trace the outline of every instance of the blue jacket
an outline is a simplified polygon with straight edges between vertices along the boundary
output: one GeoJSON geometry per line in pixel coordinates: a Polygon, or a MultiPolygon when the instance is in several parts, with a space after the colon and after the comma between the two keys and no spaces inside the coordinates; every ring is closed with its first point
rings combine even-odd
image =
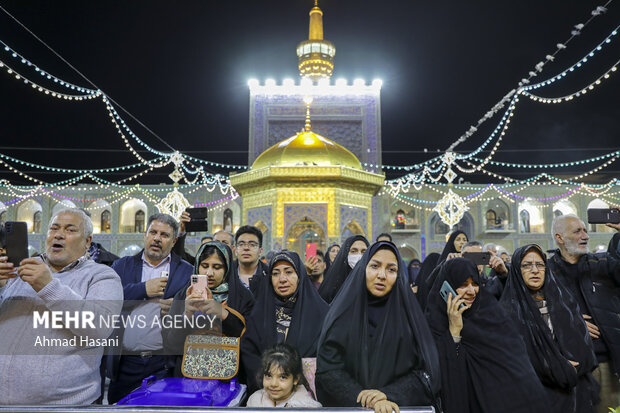
{"type": "MultiPolygon", "coordinates": [[[[120,277],[123,286],[124,296],[124,300],[140,300],[147,299],[146,288],[146,283],[141,281],[143,263],[142,259],[143,249],[137,255],[120,258],[113,263],[112,267],[120,277]]],[[[175,254],[171,253],[170,269],[168,282],[164,291],[163,299],[173,298],[177,292],[188,284],[191,275],[193,271],[193,267],[188,263],[175,254]]]]}
{"type": "MultiPolygon", "coordinates": [[[[120,277],[123,286],[124,300],[141,300],[148,299],[146,292],[146,283],[141,281],[143,264],[142,258],[143,250],[136,255],[120,258],[113,263],[112,267],[120,277]]],[[[186,287],[190,280],[190,277],[193,272],[193,267],[188,263],[175,254],[171,253],[170,267],[168,281],[164,292],[163,299],[173,298],[177,292],[186,287]]],[[[113,337],[120,337],[118,348],[108,349],[109,351],[106,362],[106,375],[114,380],[117,376],[121,353],[124,328],[114,330],[113,337]]],[[[123,315],[127,315],[131,312],[131,308],[123,307],[123,315]]]]}

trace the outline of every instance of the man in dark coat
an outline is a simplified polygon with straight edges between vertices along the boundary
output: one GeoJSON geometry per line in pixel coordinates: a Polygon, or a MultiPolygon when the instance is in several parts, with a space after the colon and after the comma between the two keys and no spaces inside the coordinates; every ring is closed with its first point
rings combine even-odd
{"type": "MultiPolygon", "coordinates": [[[[588,246],[589,237],[584,222],[573,214],[556,217],[552,225],[552,232],[558,249],[548,261],[551,270],[571,291],[578,303],[592,339],[599,366],[593,373],[601,386],[599,412],[606,411],[608,407],[620,406],[620,316],[620,262],[608,253],[589,253],[588,246]]],[[[607,224],[610,226],[620,231],[620,224],[607,224]]]]}
{"type": "Polygon", "coordinates": [[[178,234],[179,226],[174,218],[166,214],[153,214],[148,220],[144,241],[144,249],[138,254],[117,260],[112,267],[120,276],[123,286],[125,304],[123,310],[123,316],[136,318],[144,317],[148,320],[147,327],[125,328],[118,332],[122,340],[118,354],[107,357],[107,373],[111,380],[108,395],[108,402],[113,405],[141,384],[143,379],[151,375],[163,377],[169,374],[174,366],[170,364],[175,358],[163,356],[163,342],[161,334],[161,327],[153,326],[152,319],[167,314],[176,293],[188,284],[193,270],[192,266],[171,251],[178,234]]]}

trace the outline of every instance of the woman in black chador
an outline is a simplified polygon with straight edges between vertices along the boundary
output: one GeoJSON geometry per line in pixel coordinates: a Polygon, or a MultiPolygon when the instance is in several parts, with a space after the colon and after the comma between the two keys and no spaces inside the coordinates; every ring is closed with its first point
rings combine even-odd
{"type": "Polygon", "coordinates": [[[316,380],[318,400],[325,406],[360,406],[372,408],[377,412],[391,413],[394,406],[412,406],[435,405],[440,383],[437,354],[431,333],[407,281],[406,268],[395,245],[389,242],[378,242],[370,247],[344,283],[341,293],[335,298],[325,319],[318,348],[316,380]]]}
{"type": "Polygon", "coordinates": [[[311,280],[306,274],[304,265],[297,253],[284,250],[275,254],[269,265],[270,280],[261,284],[256,296],[256,302],[247,323],[247,330],[241,341],[241,360],[245,370],[250,392],[256,391],[259,387],[256,382],[257,373],[262,370],[261,357],[264,350],[283,342],[296,348],[302,358],[316,357],[317,344],[324,318],[329,307],[319,295],[311,280]]]}
{"type": "MultiPolygon", "coordinates": [[[[326,267],[325,271],[329,270],[329,269],[333,263],[332,256],[332,250],[337,256],[337,253],[340,249],[340,245],[336,243],[331,244],[325,253],[325,257],[324,262],[325,260],[326,267]]],[[[333,258],[335,259],[335,255],[333,258]]]]}
{"type": "Polygon", "coordinates": [[[538,245],[532,244],[520,248],[515,251],[512,258],[512,266],[500,302],[516,322],[521,336],[525,342],[529,357],[533,366],[548,394],[552,412],[580,413],[595,412],[594,401],[598,389],[591,374],[596,365],[596,361],[591,340],[577,303],[567,288],[559,283],[546,265],[546,255],[538,245]]]}
{"type": "Polygon", "coordinates": [[[440,360],[442,384],[442,403],[445,413],[539,413],[547,411],[548,405],[546,394],[529,360],[525,346],[516,327],[496,299],[480,287],[480,278],[477,267],[469,260],[462,258],[453,258],[443,263],[428,297],[427,317],[436,342],[440,360]],[[446,303],[439,292],[445,280],[456,293],[457,297],[450,297],[446,303]]]}
{"type": "Polygon", "coordinates": [[[321,284],[318,291],[320,295],[327,303],[331,303],[334,298],[339,291],[349,274],[369,246],[368,240],[363,235],[356,235],[348,238],[341,247],[334,261],[325,275],[324,280],[321,284]]]}
{"type": "MultiPolygon", "coordinates": [[[[421,269],[419,277],[417,297],[423,311],[425,311],[427,306],[428,294],[433,285],[438,273],[436,270],[443,262],[445,262],[450,254],[461,253],[463,245],[467,243],[468,241],[467,235],[461,230],[457,230],[452,232],[440,256],[435,262],[435,266],[428,265],[424,267],[424,273],[421,269]]],[[[426,258],[425,263],[431,256],[432,254],[426,258]]]]}

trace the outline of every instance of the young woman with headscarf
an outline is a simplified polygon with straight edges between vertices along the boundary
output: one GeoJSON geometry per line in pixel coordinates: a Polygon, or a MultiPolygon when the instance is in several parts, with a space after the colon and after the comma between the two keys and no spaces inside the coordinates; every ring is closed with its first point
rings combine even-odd
{"type": "Polygon", "coordinates": [[[340,245],[336,243],[332,243],[334,244],[330,245],[325,254],[325,261],[326,267],[325,271],[327,272],[327,271],[330,267],[334,261],[340,249],[340,245]]]}
{"type": "Polygon", "coordinates": [[[261,357],[264,350],[278,343],[284,342],[296,348],[302,358],[316,357],[317,342],[320,334],[322,324],[329,307],[319,295],[305,271],[304,265],[297,253],[284,250],[275,254],[269,265],[270,282],[262,283],[256,295],[256,302],[247,324],[247,331],[241,341],[241,360],[245,370],[249,392],[259,389],[256,379],[257,373],[261,371],[261,357]]]}
{"type": "MultiPolygon", "coordinates": [[[[189,318],[193,317],[195,313],[200,312],[211,315],[215,315],[221,319],[221,333],[226,336],[233,337],[239,337],[246,325],[246,320],[249,316],[255,301],[249,290],[242,285],[240,279],[232,272],[232,251],[227,245],[217,241],[212,241],[201,245],[197,253],[193,273],[207,275],[208,291],[206,296],[192,287],[191,282],[176,294],[170,308],[169,313],[172,317],[183,315],[189,318]]],[[[166,351],[171,354],[183,355],[185,339],[188,334],[197,334],[201,332],[190,328],[175,328],[169,327],[162,330],[162,334],[166,351]]],[[[180,363],[177,361],[175,375],[180,376],[180,363]]]]}
{"type": "Polygon", "coordinates": [[[318,291],[321,296],[329,305],[337,294],[351,271],[359,261],[369,245],[368,239],[361,235],[355,235],[347,239],[339,250],[338,254],[326,274],[322,283],[318,291]]]}
{"type": "Polygon", "coordinates": [[[591,372],[597,364],[588,330],[579,310],[578,304],[567,288],[559,283],[546,265],[547,257],[538,245],[532,244],[519,248],[513,253],[512,264],[500,302],[516,321],[520,334],[524,341],[532,364],[548,394],[552,412],[580,413],[595,412],[594,401],[597,390],[591,372]]]}
{"type": "Polygon", "coordinates": [[[451,233],[449,238],[440,256],[438,263],[440,264],[446,261],[450,254],[454,254],[461,253],[462,248],[468,241],[468,237],[462,230],[456,230],[451,233]]]}
{"type": "Polygon", "coordinates": [[[431,333],[407,281],[406,269],[394,244],[384,241],[373,244],[367,251],[344,283],[341,293],[335,298],[325,319],[318,348],[316,382],[318,399],[325,406],[360,406],[372,408],[377,412],[391,413],[396,406],[435,405],[440,385],[438,358],[431,333]]]}
{"type": "Polygon", "coordinates": [[[428,297],[427,317],[436,342],[440,360],[442,384],[442,405],[446,413],[538,413],[547,411],[548,403],[544,390],[529,360],[525,345],[510,317],[499,304],[495,298],[479,287],[480,277],[477,267],[469,260],[462,258],[453,258],[443,263],[428,297]],[[446,303],[439,292],[445,280],[456,293],[456,297],[451,296],[446,303]]]}

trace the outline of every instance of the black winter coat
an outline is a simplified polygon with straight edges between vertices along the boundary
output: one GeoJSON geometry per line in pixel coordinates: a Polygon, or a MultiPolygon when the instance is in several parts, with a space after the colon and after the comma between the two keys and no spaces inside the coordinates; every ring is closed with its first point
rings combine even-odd
{"type": "MultiPolygon", "coordinates": [[[[578,261],[579,281],[579,288],[588,308],[583,310],[593,317],[594,321],[601,331],[601,337],[608,348],[612,366],[612,371],[620,377],[620,318],[617,314],[620,314],[620,262],[608,253],[600,253],[594,254],[590,253],[582,256],[578,261]]],[[[556,250],[555,254],[548,261],[551,271],[557,276],[559,280],[566,281],[565,262],[561,257],[560,251],[556,250]]]]}

